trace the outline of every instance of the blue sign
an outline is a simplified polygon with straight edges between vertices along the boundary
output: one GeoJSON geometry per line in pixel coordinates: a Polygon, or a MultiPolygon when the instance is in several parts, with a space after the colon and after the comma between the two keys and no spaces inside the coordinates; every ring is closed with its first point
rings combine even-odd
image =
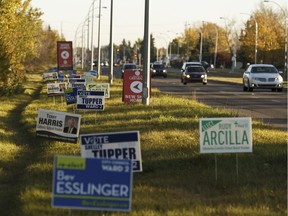
{"type": "Polygon", "coordinates": [[[72,104],[76,104],[77,100],[77,88],[68,88],[65,90],[65,94],[66,104],[68,105],[72,104]]]}
{"type": "Polygon", "coordinates": [[[132,160],[133,172],[142,172],[142,167],[140,141],[140,136],[139,131],[125,131],[127,132],[106,133],[86,134],[80,135],[80,140],[81,156],[89,158],[101,158],[122,159],[128,159],[132,160]]]}
{"type": "Polygon", "coordinates": [[[131,160],[100,159],[92,158],[87,158],[72,156],[55,156],[54,159],[53,182],[52,203],[52,207],[59,208],[69,208],[106,211],[131,211],[132,184],[131,160]]]}
{"type": "Polygon", "coordinates": [[[100,111],[104,110],[104,106],[105,98],[104,91],[94,91],[78,90],[77,93],[77,104],[76,109],[81,110],[100,110],[100,111]]]}

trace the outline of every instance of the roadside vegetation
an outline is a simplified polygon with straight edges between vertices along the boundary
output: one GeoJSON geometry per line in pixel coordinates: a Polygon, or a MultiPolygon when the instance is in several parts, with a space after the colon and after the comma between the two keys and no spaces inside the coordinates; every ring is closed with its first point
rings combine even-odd
{"type": "Polygon", "coordinates": [[[235,154],[217,154],[218,179],[215,181],[215,154],[199,154],[199,118],[206,117],[237,117],[237,113],[222,109],[212,108],[194,100],[168,96],[153,89],[151,101],[149,106],[144,106],[140,103],[124,104],[121,99],[122,87],[122,80],[116,80],[111,88],[111,98],[105,101],[105,110],[99,113],[75,111],[82,115],[80,134],[136,130],[140,131],[143,172],[133,174],[133,183],[132,209],[130,213],[113,212],[103,213],[92,211],[60,209],[52,209],[51,203],[53,155],[80,155],[80,145],[35,138],[36,122],[39,108],[75,113],[73,106],[67,106],[62,98],[47,98],[46,84],[42,83],[40,74],[28,73],[23,93],[16,96],[1,96],[0,119],[0,211],[2,216],[42,216],[46,215],[61,216],[66,215],[81,216],[97,215],[168,216],[206,216],[210,215],[249,216],[281,216],[287,215],[287,132],[274,129],[260,122],[253,121],[253,153],[238,154],[239,166],[239,175],[237,180],[235,166],[235,154]]]}

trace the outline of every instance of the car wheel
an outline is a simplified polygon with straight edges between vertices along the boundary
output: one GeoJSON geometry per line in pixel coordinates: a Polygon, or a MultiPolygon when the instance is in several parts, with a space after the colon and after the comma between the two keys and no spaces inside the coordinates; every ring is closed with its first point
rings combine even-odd
{"type": "Polygon", "coordinates": [[[283,90],[283,88],[278,88],[277,90],[278,92],[282,92],[283,90]]]}
{"type": "Polygon", "coordinates": [[[248,86],[247,88],[243,83],[243,91],[247,91],[248,90],[248,86]]]}
{"type": "Polygon", "coordinates": [[[272,88],[271,90],[272,92],[276,92],[278,90],[276,88],[272,88]]]}
{"type": "Polygon", "coordinates": [[[184,85],[187,85],[187,82],[183,82],[184,85]]]}
{"type": "Polygon", "coordinates": [[[207,82],[203,82],[203,85],[207,85],[207,82]]]}
{"type": "Polygon", "coordinates": [[[254,91],[253,90],[253,89],[254,88],[250,87],[250,83],[248,81],[248,85],[247,90],[250,92],[254,91]]]}
{"type": "Polygon", "coordinates": [[[167,76],[162,76],[165,78],[167,78],[167,76]]]}

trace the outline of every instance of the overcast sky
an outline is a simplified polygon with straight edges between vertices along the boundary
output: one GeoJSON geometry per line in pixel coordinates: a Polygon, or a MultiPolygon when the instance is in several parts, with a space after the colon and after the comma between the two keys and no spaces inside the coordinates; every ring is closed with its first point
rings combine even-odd
{"type": "MultiPolygon", "coordinates": [[[[150,31],[154,36],[156,40],[156,46],[163,46],[178,34],[183,34],[185,25],[201,23],[203,20],[225,26],[225,21],[219,17],[224,17],[231,20],[237,20],[237,26],[250,17],[241,13],[251,14],[258,9],[260,4],[263,0],[168,0],[149,0],[150,4],[150,31]]],[[[67,41],[74,41],[75,36],[77,29],[85,20],[93,0],[32,0],[32,7],[40,8],[43,13],[42,19],[46,25],[50,25],[53,29],[63,33],[67,41]]],[[[144,16],[145,0],[113,0],[114,8],[114,44],[120,44],[124,38],[133,44],[139,38],[143,39],[144,31],[144,16]]],[[[110,17],[110,8],[111,0],[102,0],[102,7],[108,7],[102,10],[101,23],[101,44],[105,45],[109,44],[110,17]]],[[[278,4],[272,2],[264,4],[276,10],[281,11],[280,7],[287,11],[288,0],[272,0],[278,4]]],[[[94,28],[95,41],[97,40],[98,28],[98,18],[96,18],[94,28]]],[[[98,10],[99,0],[95,0],[96,7],[95,12],[98,16],[98,10]]]]}

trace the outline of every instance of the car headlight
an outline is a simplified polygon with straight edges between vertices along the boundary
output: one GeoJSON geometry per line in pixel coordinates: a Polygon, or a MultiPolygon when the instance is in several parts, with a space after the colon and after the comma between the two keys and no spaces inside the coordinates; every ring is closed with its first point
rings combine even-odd
{"type": "Polygon", "coordinates": [[[188,78],[190,78],[190,75],[188,74],[185,76],[188,78]]]}
{"type": "Polygon", "coordinates": [[[283,80],[282,76],[279,76],[274,79],[276,80],[274,81],[283,82],[283,80]]]}
{"type": "Polygon", "coordinates": [[[204,78],[205,76],[206,75],[201,75],[201,78],[204,78]]]}
{"type": "Polygon", "coordinates": [[[165,73],[168,71],[164,70],[162,71],[165,73]]]}
{"type": "Polygon", "coordinates": [[[153,73],[156,73],[156,70],[152,70],[153,73]]]}

